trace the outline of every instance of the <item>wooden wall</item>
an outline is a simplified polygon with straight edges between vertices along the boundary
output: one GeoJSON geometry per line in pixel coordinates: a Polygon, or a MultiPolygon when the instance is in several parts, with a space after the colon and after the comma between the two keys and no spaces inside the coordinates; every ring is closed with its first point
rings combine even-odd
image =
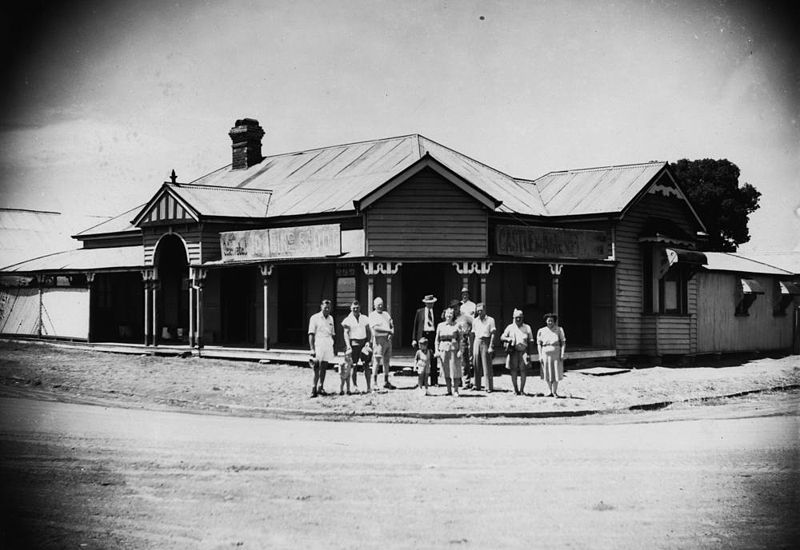
{"type": "Polygon", "coordinates": [[[426,169],[415,175],[371,206],[365,213],[366,227],[367,255],[388,258],[420,257],[465,259],[486,257],[488,250],[488,212],[476,201],[430,169],[426,169]]]}
{"type": "Polygon", "coordinates": [[[696,283],[694,278],[688,283],[688,316],[681,320],[677,318],[663,320],[647,319],[643,310],[643,278],[641,245],[638,240],[649,217],[656,217],[669,219],[691,236],[696,230],[692,214],[684,201],[673,197],[666,197],[660,194],[647,194],[628,211],[615,230],[615,252],[618,263],[616,277],[616,344],[618,355],[659,354],[658,349],[671,350],[686,349],[685,339],[696,333],[696,283]]]}
{"type": "Polygon", "coordinates": [[[702,272],[695,276],[698,280],[697,333],[698,353],[724,353],[750,351],[783,350],[790,348],[792,344],[792,306],[788,306],[786,315],[780,316],[773,315],[773,301],[777,298],[774,277],[766,275],[742,275],[731,272],[702,272]],[[765,290],[765,294],[758,296],[749,309],[749,316],[735,315],[737,286],[743,276],[757,280],[765,290]]]}

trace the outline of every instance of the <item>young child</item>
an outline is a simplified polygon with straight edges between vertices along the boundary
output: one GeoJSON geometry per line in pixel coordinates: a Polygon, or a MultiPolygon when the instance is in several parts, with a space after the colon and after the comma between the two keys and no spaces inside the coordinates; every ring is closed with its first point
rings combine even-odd
{"type": "Polygon", "coordinates": [[[427,338],[423,337],[418,341],[418,349],[415,356],[415,369],[418,375],[418,386],[422,392],[423,387],[424,389],[424,394],[429,396],[428,383],[431,361],[431,353],[428,349],[428,342],[427,338]]]}
{"type": "Polygon", "coordinates": [[[345,391],[344,389],[346,383],[347,392],[346,390],[347,395],[351,395],[351,374],[353,366],[352,355],[345,352],[343,362],[339,365],[340,381],[340,395],[344,395],[345,391]]]}

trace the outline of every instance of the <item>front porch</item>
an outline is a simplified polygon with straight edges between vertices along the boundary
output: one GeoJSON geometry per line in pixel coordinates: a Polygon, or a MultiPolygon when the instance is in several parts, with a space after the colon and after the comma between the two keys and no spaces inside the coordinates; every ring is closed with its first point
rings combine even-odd
{"type": "MultiPolygon", "coordinates": [[[[207,345],[200,349],[191,347],[187,344],[165,344],[156,346],[132,343],[102,342],[60,342],[66,346],[114,353],[162,355],[178,356],[186,354],[195,356],[222,359],[256,361],[272,363],[306,364],[310,355],[307,349],[290,348],[266,349],[250,347],[235,347],[207,345]]],[[[617,355],[614,349],[585,348],[577,347],[566,353],[566,361],[571,362],[613,358],[617,355]]],[[[414,351],[410,348],[395,349],[391,366],[396,369],[413,367],[414,351]]],[[[501,366],[505,364],[505,353],[499,351],[493,359],[494,366],[501,366]]],[[[534,361],[538,361],[538,356],[534,354],[534,361]]],[[[341,357],[343,352],[339,352],[336,356],[341,357]]]]}

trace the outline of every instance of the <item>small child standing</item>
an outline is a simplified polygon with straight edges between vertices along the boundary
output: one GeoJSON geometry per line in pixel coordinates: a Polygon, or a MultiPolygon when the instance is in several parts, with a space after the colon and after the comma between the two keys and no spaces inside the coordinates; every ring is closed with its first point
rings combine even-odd
{"type": "Polygon", "coordinates": [[[345,391],[344,389],[346,383],[347,395],[351,395],[351,374],[353,367],[352,355],[348,353],[345,353],[343,362],[339,365],[340,381],[340,395],[344,395],[345,391]]]}
{"type": "Polygon", "coordinates": [[[427,338],[423,337],[418,341],[418,349],[415,356],[415,369],[418,375],[418,386],[422,392],[424,387],[424,394],[429,396],[428,385],[428,379],[430,371],[431,359],[431,353],[428,349],[428,342],[427,338]]]}

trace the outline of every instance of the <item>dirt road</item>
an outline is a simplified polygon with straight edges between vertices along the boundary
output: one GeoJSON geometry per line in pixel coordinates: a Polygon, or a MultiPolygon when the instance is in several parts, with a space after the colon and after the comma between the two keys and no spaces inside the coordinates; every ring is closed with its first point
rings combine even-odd
{"type": "Polygon", "coordinates": [[[777,405],[765,398],[749,398],[750,415],[739,419],[741,407],[729,404],[704,409],[714,414],[700,420],[653,421],[665,418],[664,412],[635,414],[634,423],[560,423],[539,425],[388,424],[260,419],[135,410],[0,397],[0,473],[4,496],[2,547],[14,548],[9,539],[17,535],[21,548],[326,548],[614,548],[785,548],[800,535],[796,520],[800,494],[798,394],[794,392],[777,405]]]}

